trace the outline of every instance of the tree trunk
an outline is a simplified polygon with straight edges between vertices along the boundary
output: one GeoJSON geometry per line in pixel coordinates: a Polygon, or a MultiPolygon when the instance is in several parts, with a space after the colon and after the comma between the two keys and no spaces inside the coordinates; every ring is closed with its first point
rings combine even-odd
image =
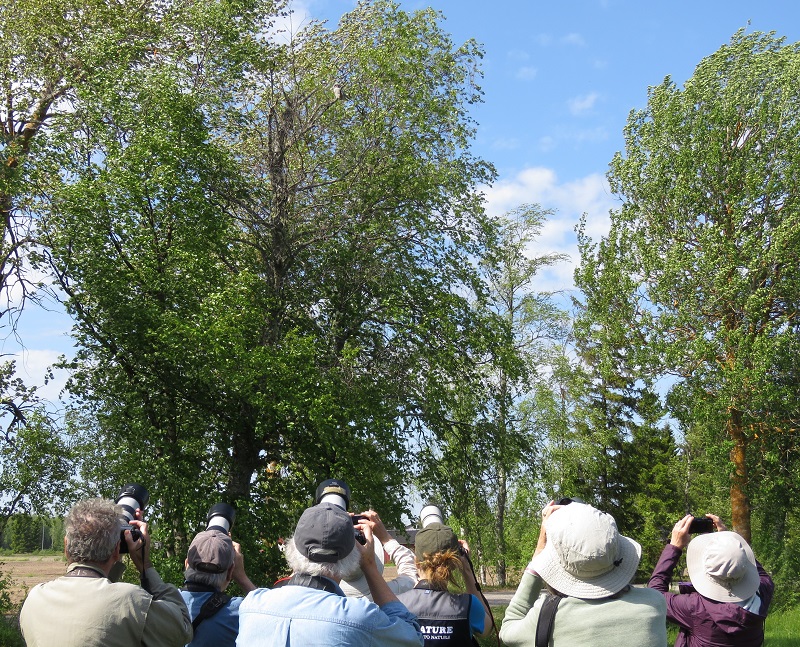
{"type": "Polygon", "coordinates": [[[746,444],[747,440],[743,432],[741,411],[737,409],[730,409],[727,425],[728,435],[734,444],[730,454],[730,459],[734,466],[734,470],[731,476],[730,498],[733,530],[742,536],[747,542],[751,544],[751,509],[749,499],[747,495],[748,477],[746,459],[746,444]]]}
{"type": "Polygon", "coordinates": [[[502,466],[499,471],[497,502],[497,518],[495,528],[495,535],[499,557],[497,561],[497,585],[501,587],[505,587],[507,582],[507,572],[505,556],[506,552],[504,520],[507,502],[507,477],[505,469],[502,466]]]}

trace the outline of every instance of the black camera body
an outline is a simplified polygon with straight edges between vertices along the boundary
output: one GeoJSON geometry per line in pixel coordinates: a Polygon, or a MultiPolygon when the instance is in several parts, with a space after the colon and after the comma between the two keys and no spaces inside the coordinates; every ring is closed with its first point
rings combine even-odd
{"type": "Polygon", "coordinates": [[[354,533],[356,541],[363,545],[366,543],[366,537],[361,529],[356,527],[359,522],[368,518],[363,515],[353,515],[352,520],[354,527],[354,533]]]}
{"type": "Polygon", "coordinates": [[[689,534],[704,534],[713,532],[714,528],[714,524],[712,519],[704,516],[700,517],[694,516],[689,527],[689,534]]]}
{"type": "Polygon", "coordinates": [[[142,537],[140,530],[129,523],[136,518],[136,508],[144,510],[149,502],[149,494],[148,490],[139,484],[131,483],[123,486],[115,502],[118,505],[122,507],[122,513],[120,517],[122,524],[120,535],[120,553],[128,553],[128,547],[125,538],[125,531],[130,530],[133,541],[136,541],[142,537]]]}
{"type": "MultiPolygon", "coordinates": [[[[316,489],[315,498],[315,505],[326,501],[337,506],[346,511],[349,505],[351,494],[349,486],[343,481],[339,479],[328,479],[321,482],[316,489]]],[[[362,515],[352,515],[352,521],[354,528],[354,534],[356,541],[363,545],[366,543],[366,538],[363,532],[355,526],[362,520],[367,518],[362,515]]]]}

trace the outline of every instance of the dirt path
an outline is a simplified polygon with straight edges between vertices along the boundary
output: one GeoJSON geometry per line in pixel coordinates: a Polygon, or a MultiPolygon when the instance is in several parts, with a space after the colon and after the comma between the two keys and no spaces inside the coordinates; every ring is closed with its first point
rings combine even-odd
{"type": "Polygon", "coordinates": [[[12,580],[10,590],[11,600],[15,605],[21,603],[27,594],[28,590],[37,584],[54,579],[65,573],[65,558],[61,555],[47,555],[43,556],[35,555],[10,555],[0,557],[0,573],[12,580]]]}

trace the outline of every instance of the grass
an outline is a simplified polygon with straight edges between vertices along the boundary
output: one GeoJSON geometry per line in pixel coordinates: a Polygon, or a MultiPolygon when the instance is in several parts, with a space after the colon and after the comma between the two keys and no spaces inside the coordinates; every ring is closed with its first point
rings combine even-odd
{"type": "Polygon", "coordinates": [[[765,626],[765,647],[797,647],[800,634],[800,606],[778,613],[768,615],[765,626]]]}
{"type": "Polygon", "coordinates": [[[24,647],[25,644],[15,620],[0,616],[0,644],[4,647],[24,647]]]}
{"type": "MultiPolygon", "coordinates": [[[[770,613],[767,618],[765,626],[765,636],[764,647],[798,647],[798,636],[800,636],[800,606],[778,613],[770,613]]],[[[486,637],[478,639],[478,643],[483,647],[497,647],[497,637],[492,633],[486,637]]],[[[502,621],[506,606],[492,607],[492,611],[498,630],[502,621]]],[[[668,628],[668,645],[674,645],[677,634],[677,627],[670,624],[668,628]]]]}

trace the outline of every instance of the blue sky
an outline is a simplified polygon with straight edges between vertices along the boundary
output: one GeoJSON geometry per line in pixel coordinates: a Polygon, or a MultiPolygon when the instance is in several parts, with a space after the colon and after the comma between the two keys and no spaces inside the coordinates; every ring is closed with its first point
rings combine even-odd
{"type": "MultiPolygon", "coordinates": [[[[623,129],[630,109],[645,107],[648,87],[660,84],[668,74],[679,86],[690,76],[698,63],[728,41],[737,30],[776,32],[790,42],[800,41],[800,3],[795,0],[678,0],[671,2],[620,0],[497,0],[493,2],[474,0],[401,1],[401,7],[410,11],[431,5],[445,15],[444,27],[458,44],[472,37],[484,46],[484,102],[471,112],[479,127],[473,151],[496,166],[499,174],[496,184],[485,188],[489,213],[500,214],[525,202],[556,210],[531,253],[564,252],[572,259],[542,276],[539,289],[571,289],[575,255],[574,227],[582,213],[587,213],[590,234],[597,239],[607,230],[609,209],[616,205],[606,186],[605,173],[615,152],[623,149],[623,129]]],[[[42,384],[45,369],[61,352],[70,355],[69,320],[62,312],[29,312],[22,320],[19,331],[26,348],[22,351],[12,337],[5,340],[0,351],[18,357],[19,371],[30,383],[42,384]]],[[[294,0],[292,23],[296,27],[311,17],[328,20],[332,28],[340,16],[356,4],[351,0],[294,0]]],[[[55,381],[43,390],[44,397],[55,398],[66,376],[57,375],[55,381]]]]}

